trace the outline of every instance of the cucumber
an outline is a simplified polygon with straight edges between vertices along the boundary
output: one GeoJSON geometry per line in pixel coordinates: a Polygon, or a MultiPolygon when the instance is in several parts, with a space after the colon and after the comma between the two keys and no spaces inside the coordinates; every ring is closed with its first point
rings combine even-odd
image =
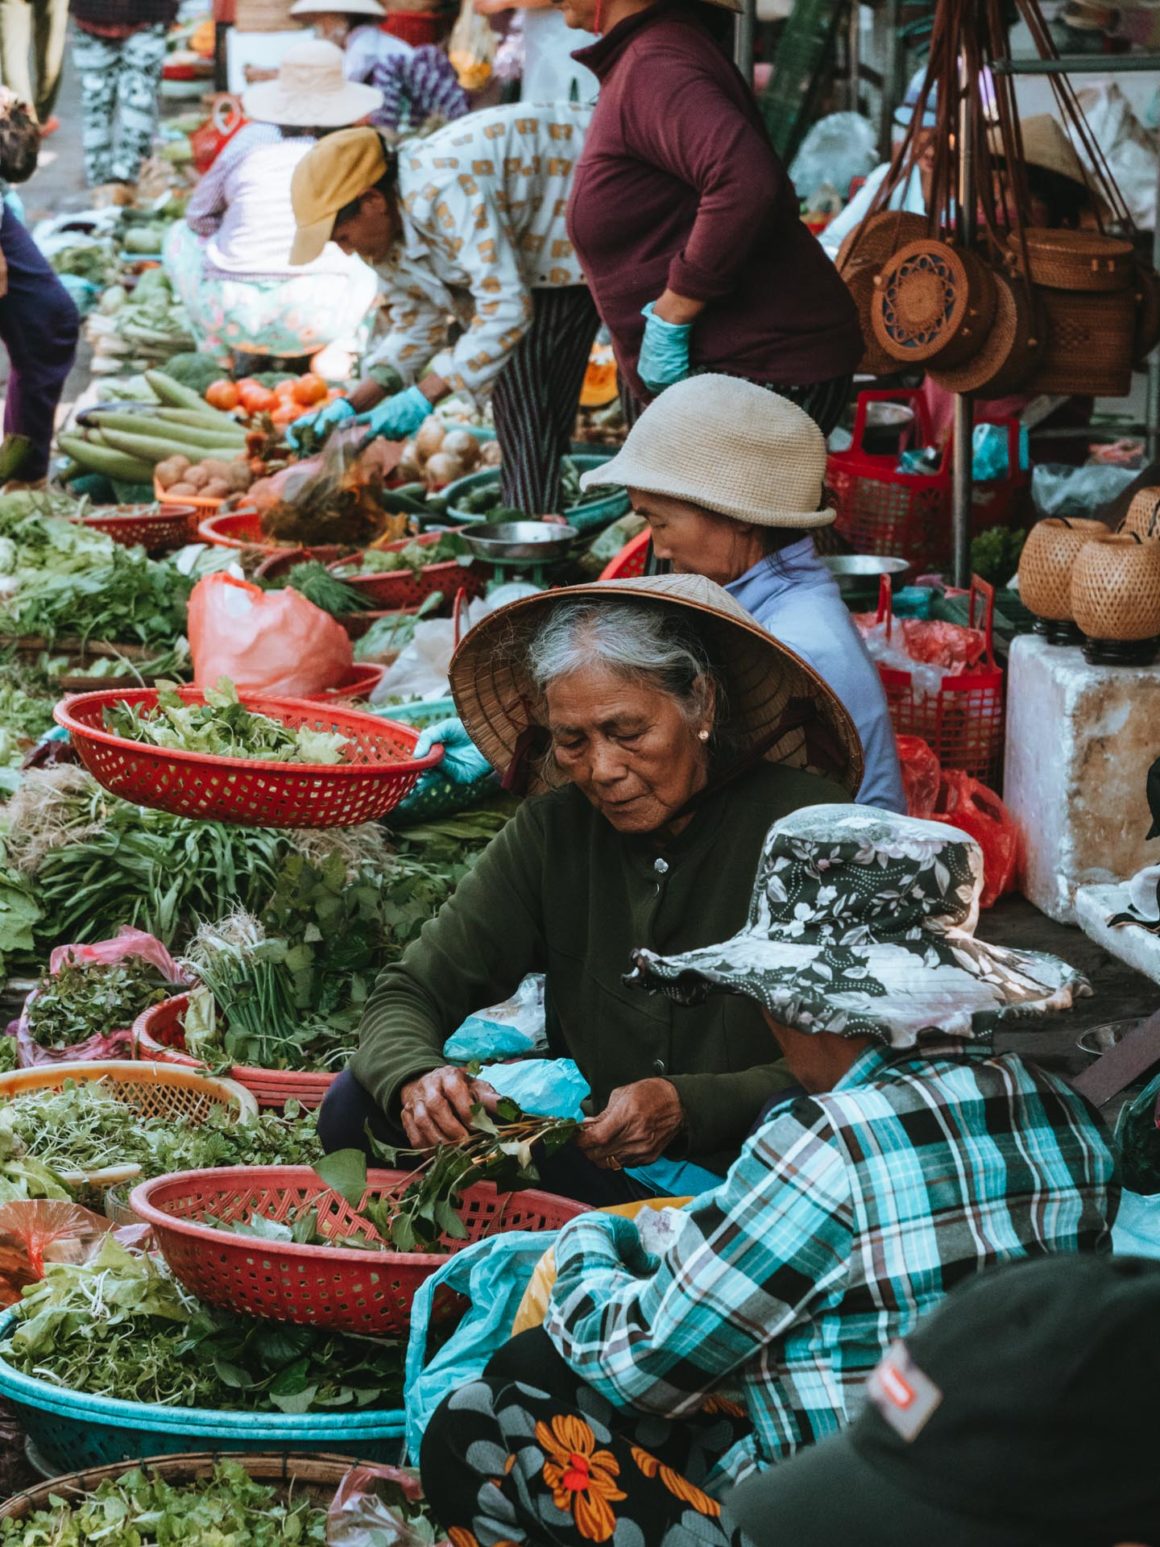
{"type": "Polygon", "coordinates": [[[185,425],[195,428],[207,428],[221,431],[224,438],[231,438],[236,435],[239,440],[245,442],[247,430],[236,420],[215,410],[208,408],[200,412],[194,410],[166,407],[156,410],[152,418],[170,424],[185,425]]]}
{"type": "Polygon", "coordinates": [[[237,459],[238,449],[236,445],[206,444],[167,437],[163,440],[136,433],[102,427],[101,433],[110,447],[131,457],[154,465],[174,455],[183,454],[198,462],[212,459],[230,462],[237,459]]]}
{"type": "Polygon", "coordinates": [[[178,425],[167,423],[142,423],[139,416],[113,412],[90,415],[90,420],[102,434],[110,430],[120,434],[128,434],[151,442],[165,455],[175,452],[186,452],[228,445],[232,447],[231,455],[241,455],[244,450],[244,439],[231,439],[215,428],[178,425]]]}
{"type": "Polygon", "coordinates": [[[73,434],[59,434],[57,443],[66,456],[91,471],[119,481],[152,484],[152,463],[115,449],[111,445],[101,444],[73,434]]]}
{"type": "Polygon", "coordinates": [[[153,391],[163,404],[179,408],[204,410],[207,406],[203,398],[196,392],[158,370],[149,370],[144,373],[146,379],[153,391]]]}

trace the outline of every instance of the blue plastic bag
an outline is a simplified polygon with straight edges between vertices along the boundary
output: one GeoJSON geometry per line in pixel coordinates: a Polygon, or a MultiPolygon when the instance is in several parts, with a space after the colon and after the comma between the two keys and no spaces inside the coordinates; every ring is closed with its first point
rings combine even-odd
{"type": "Polygon", "coordinates": [[[532,974],[524,978],[511,998],[498,1005],[486,1008],[469,1015],[444,1045],[444,1055],[454,1063],[525,1055],[547,1046],[544,1004],[544,978],[542,974],[532,974]]]}
{"type": "Polygon", "coordinates": [[[489,1083],[502,1095],[516,1101],[525,1112],[534,1115],[578,1120],[584,1115],[580,1104],[590,1093],[590,1086],[572,1059],[528,1059],[515,1062],[483,1065],[479,1078],[489,1083]]]}

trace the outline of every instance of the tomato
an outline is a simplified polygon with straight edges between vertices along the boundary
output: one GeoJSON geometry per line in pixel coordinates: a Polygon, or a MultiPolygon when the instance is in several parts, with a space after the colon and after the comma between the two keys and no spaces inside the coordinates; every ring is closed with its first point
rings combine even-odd
{"type": "Polygon", "coordinates": [[[212,383],[205,392],[205,399],[208,404],[215,409],[228,412],[238,407],[240,402],[239,389],[235,383],[226,379],[221,379],[212,383]]]}
{"type": "Polygon", "coordinates": [[[301,414],[301,405],[295,403],[290,399],[276,407],[271,416],[271,423],[277,427],[284,427],[292,423],[301,414]]]}
{"type": "Polygon", "coordinates": [[[297,380],[292,378],[281,382],[273,389],[276,397],[281,404],[289,401],[294,401],[294,390],[297,380]]]}
{"type": "Polygon", "coordinates": [[[249,415],[272,412],[279,402],[275,393],[264,387],[258,381],[246,381],[240,382],[238,388],[241,405],[249,415]]]}
{"type": "Polygon", "coordinates": [[[305,374],[294,381],[291,388],[293,397],[298,404],[308,407],[325,400],[328,395],[327,385],[320,377],[311,372],[305,374]]]}

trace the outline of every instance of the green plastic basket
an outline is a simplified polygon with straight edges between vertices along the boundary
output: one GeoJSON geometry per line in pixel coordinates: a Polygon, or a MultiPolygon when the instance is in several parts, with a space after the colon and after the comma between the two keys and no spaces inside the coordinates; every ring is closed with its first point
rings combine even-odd
{"type": "MultiPolygon", "coordinates": [[[[389,825],[398,828],[419,824],[475,807],[496,794],[495,776],[490,774],[469,785],[459,784],[435,769],[419,780],[414,789],[390,814],[389,825]]],[[[453,698],[449,696],[436,700],[421,700],[397,706],[383,706],[374,712],[420,729],[457,714],[453,698]]]]}
{"type": "MultiPolygon", "coordinates": [[[[403,1452],[404,1412],[393,1410],[296,1415],[167,1407],[101,1397],[65,1389],[19,1372],[0,1357],[0,1394],[17,1408],[22,1425],[39,1455],[62,1473],[119,1461],[192,1451],[247,1452],[331,1452],[373,1462],[398,1463],[403,1452]]],[[[0,1340],[6,1337],[15,1318],[10,1310],[0,1321],[0,1340]]]]}
{"type": "MultiPolygon", "coordinates": [[[[568,521],[577,531],[586,532],[608,524],[628,512],[631,500],[626,489],[602,498],[585,501],[564,513],[568,521]]],[[[487,468],[450,483],[444,492],[447,503],[447,516],[455,524],[477,524],[490,519],[488,515],[476,514],[459,506],[456,502],[482,488],[498,487],[501,474],[499,468],[487,468]]],[[[598,467],[612,458],[612,451],[591,451],[570,457],[581,473],[598,467]]]]}

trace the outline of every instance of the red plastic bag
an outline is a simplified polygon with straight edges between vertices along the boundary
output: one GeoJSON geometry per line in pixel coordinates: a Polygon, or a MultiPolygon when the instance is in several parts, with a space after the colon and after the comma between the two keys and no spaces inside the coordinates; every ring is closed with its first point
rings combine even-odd
{"type": "Polygon", "coordinates": [[[1012,816],[999,797],[985,785],[960,770],[947,769],[942,772],[937,809],[931,818],[958,827],[979,844],[984,856],[984,886],[979,906],[986,909],[1013,887],[1018,855],[1019,831],[1012,816]]]}
{"type": "Polygon", "coordinates": [[[209,117],[190,135],[190,145],[193,155],[193,167],[200,174],[207,172],[226,145],[247,123],[239,98],[223,93],[215,97],[209,117]]]}
{"type": "Polygon", "coordinates": [[[14,1201],[0,1205],[0,1308],[10,1306],[21,1298],[23,1289],[43,1278],[45,1263],[80,1263],[85,1261],[112,1226],[108,1219],[71,1202],[38,1199],[14,1201]]]}
{"type": "Polygon", "coordinates": [[[938,758],[925,740],[917,736],[901,735],[896,740],[909,817],[927,820],[934,813],[938,799],[941,768],[938,758]]]}
{"type": "Polygon", "coordinates": [[[105,941],[82,944],[60,945],[52,950],[49,960],[49,972],[55,974],[69,961],[81,964],[111,965],[133,956],[141,958],[156,967],[162,976],[175,983],[184,981],[181,970],[162,942],[152,935],[129,926],[122,926],[116,937],[105,941]]]}
{"type": "Polygon", "coordinates": [[[310,695],[337,684],[354,663],[351,638],[337,621],[290,587],[270,592],[221,572],[200,579],[191,594],[188,612],[188,634],[194,665],[194,684],[200,687],[214,686],[223,676],[234,682],[240,693],[292,696],[310,695]]]}

